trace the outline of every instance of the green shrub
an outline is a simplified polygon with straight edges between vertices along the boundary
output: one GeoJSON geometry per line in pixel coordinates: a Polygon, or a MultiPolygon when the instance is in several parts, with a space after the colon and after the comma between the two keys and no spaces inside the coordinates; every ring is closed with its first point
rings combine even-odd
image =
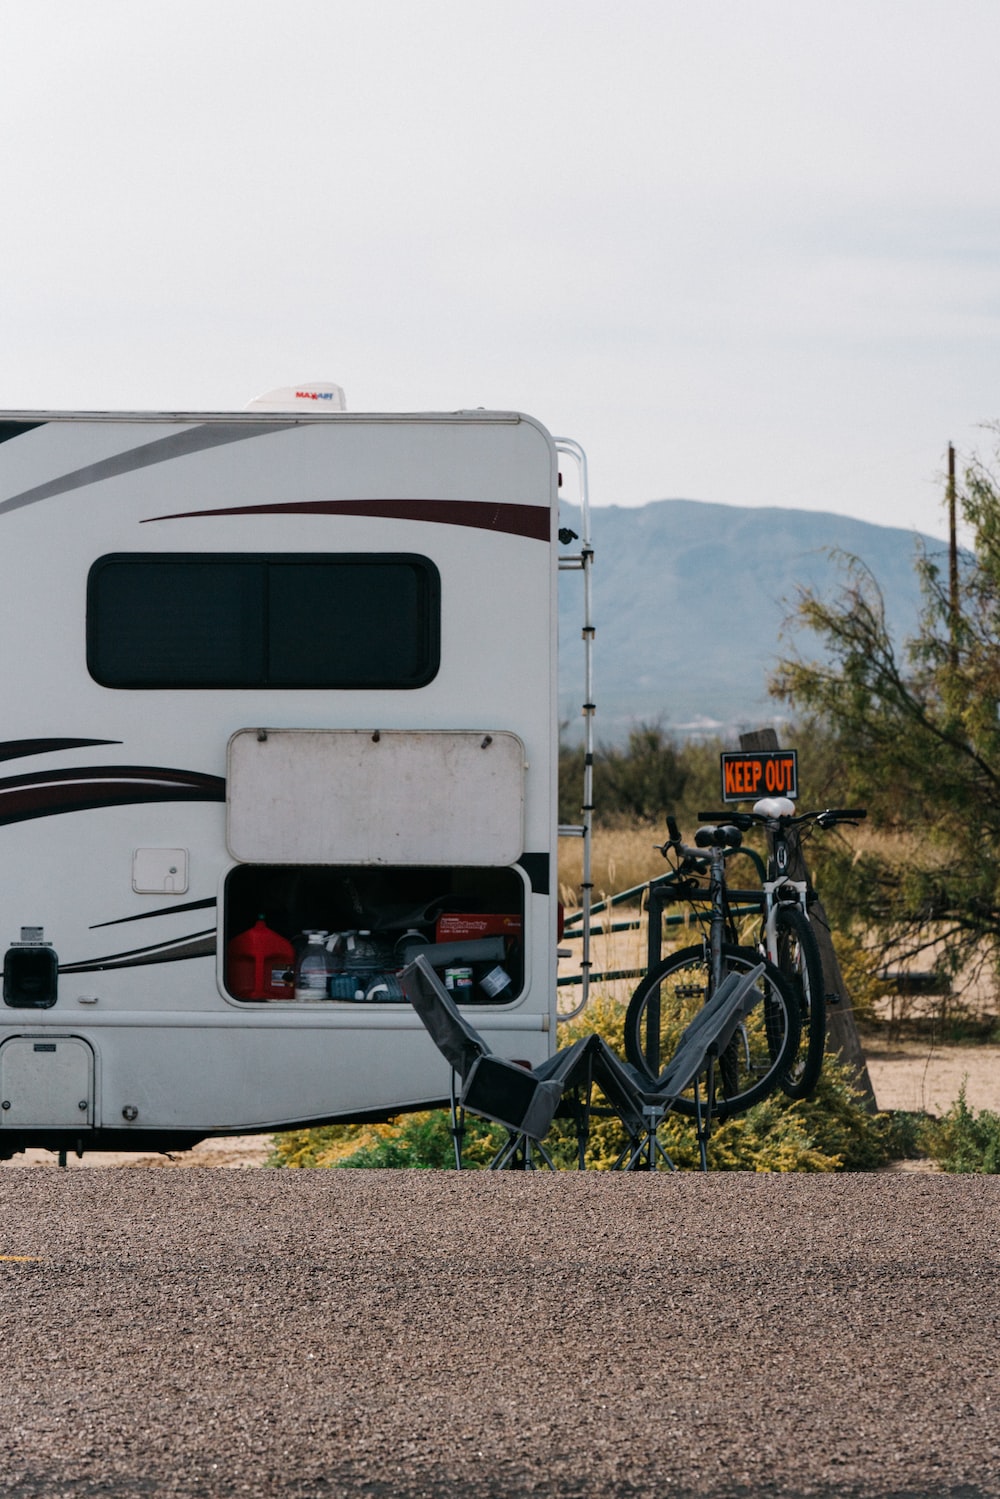
{"type": "Polygon", "coordinates": [[[879,1116],[885,1123],[887,1159],[891,1161],[910,1160],[931,1156],[931,1134],[937,1123],[924,1113],[899,1110],[879,1116]]]}
{"type": "Polygon", "coordinates": [[[929,1121],[924,1130],[922,1138],[926,1153],[935,1158],[946,1172],[961,1174],[1000,1174],[1000,1115],[985,1109],[977,1113],[968,1107],[964,1080],[958,1098],[940,1121],[929,1121]]]}
{"type": "MultiPolygon", "coordinates": [[[[281,1167],[392,1168],[447,1169],[455,1167],[455,1152],[449,1110],[435,1110],[404,1114],[384,1124],[336,1125],[286,1132],[276,1136],[268,1165],[281,1167]]],[[[463,1167],[477,1169],[487,1164],[506,1137],[500,1127],[466,1115],[462,1143],[463,1167]]]]}

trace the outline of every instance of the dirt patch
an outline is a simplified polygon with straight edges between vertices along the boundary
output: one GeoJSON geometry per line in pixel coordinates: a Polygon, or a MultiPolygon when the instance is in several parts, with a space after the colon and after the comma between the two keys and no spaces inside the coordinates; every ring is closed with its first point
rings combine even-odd
{"type": "MultiPolygon", "coordinates": [[[[66,1165],[71,1169],[102,1167],[148,1168],[155,1167],[172,1168],[211,1167],[227,1169],[255,1169],[265,1165],[272,1149],[272,1137],[252,1135],[205,1140],[189,1150],[170,1153],[86,1152],[81,1160],[69,1153],[66,1165]]],[[[40,1166],[59,1167],[58,1154],[42,1149],[30,1149],[1,1164],[0,1169],[9,1167],[40,1166]]]]}
{"type": "Polygon", "coordinates": [[[967,1102],[972,1109],[1000,1112],[1000,1047],[993,1045],[938,1045],[926,1040],[907,1040],[890,1043],[869,1038],[864,1043],[869,1073],[880,1109],[925,1112],[939,1116],[946,1113],[965,1082],[967,1102]]]}

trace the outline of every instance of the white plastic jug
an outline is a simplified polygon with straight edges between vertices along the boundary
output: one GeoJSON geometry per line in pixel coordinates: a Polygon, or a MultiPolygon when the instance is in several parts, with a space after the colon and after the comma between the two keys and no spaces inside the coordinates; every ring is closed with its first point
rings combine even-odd
{"type": "Polygon", "coordinates": [[[295,999],[300,1000],[322,1000],[328,998],[328,980],[336,970],[335,959],[327,947],[328,931],[308,931],[304,934],[307,940],[298,957],[295,972],[295,999]]]}

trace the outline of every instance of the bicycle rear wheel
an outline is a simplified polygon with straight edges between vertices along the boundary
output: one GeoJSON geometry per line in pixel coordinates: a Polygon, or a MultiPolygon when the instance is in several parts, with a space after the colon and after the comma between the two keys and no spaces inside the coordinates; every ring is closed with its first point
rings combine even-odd
{"type": "MultiPolygon", "coordinates": [[[[720,1121],[753,1105],[778,1088],[799,1043],[800,1021],[798,1001],[774,965],[765,961],[764,973],[757,981],[745,1018],[717,1065],[713,1111],[720,1121]]],[[[695,945],[675,953],[645,975],[637,987],[628,1006],[625,1023],[625,1047],[628,1060],[647,1077],[655,1080],[670,1058],[684,1030],[705,1003],[710,993],[709,959],[704,945],[695,945]]],[[[751,971],[763,960],[751,949],[727,945],[723,947],[723,973],[751,971]]],[[[675,1104],[677,1111],[691,1118],[697,1113],[693,1086],[675,1104]]]]}
{"type": "Polygon", "coordinates": [[[797,998],[801,1021],[801,1039],[782,1084],[783,1091],[792,1099],[811,1097],[821,1074],[826,1043],[826,1006],[822,963],[817,940],[807,917],[798,906],[779,906],[776,915],[778,967],[797,998]]]}

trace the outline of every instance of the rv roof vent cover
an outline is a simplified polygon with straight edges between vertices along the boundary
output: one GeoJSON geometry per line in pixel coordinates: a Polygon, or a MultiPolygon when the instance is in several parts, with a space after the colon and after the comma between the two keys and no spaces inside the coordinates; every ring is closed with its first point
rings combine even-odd
{"type": "Polygon", "coordinates": [[[252,400],[245,409],[249,411],[284,412],[307,412],[314,413],[346,411],[345,391],[339,385],[329,382],[311,381],[275,389],[252,400]]]}

